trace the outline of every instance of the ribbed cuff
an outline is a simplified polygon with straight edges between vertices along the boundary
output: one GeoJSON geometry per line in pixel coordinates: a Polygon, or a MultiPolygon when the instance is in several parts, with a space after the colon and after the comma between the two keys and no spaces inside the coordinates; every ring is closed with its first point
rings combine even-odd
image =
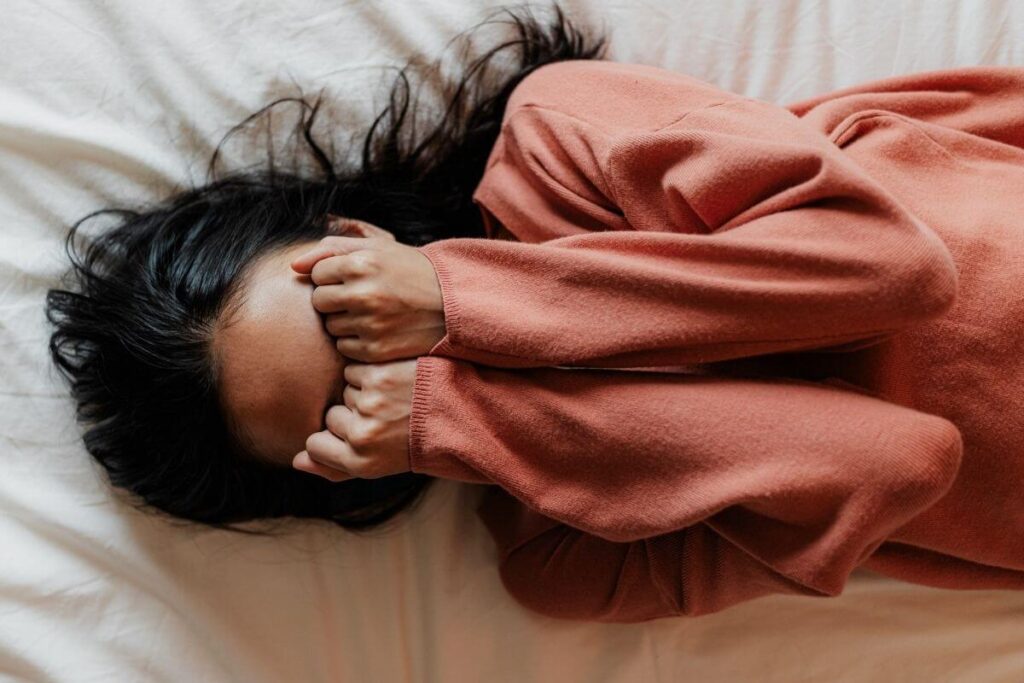
{"type": "Polygon", "coordinates": [[[442,254],[437,252],[443,252],[445,240],[440,240],[416,248],[430,260],[437,275],[441,291],[446,335],[427,353],[432,356],[439,355],[454,355],[456,349],[461,313],[459,303],[455,295],[456,288],[453,281],[453,277],[446,264],[442,254]]]}
{"type": "Polygon", "coordinates": [[[428,414],[432,404],[434,365],[441,360],[427,356],[420,356],[417,360],[409,424],[409,436],[408,447],[410,472],[425,473],[427,455],[425,451],[428,414]]]}

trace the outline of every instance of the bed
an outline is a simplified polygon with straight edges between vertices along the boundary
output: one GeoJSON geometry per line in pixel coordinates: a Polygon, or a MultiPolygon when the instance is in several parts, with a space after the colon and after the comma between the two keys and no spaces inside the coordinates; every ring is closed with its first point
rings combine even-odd
{"type": "MultiPolygon", "coordinates": [[[[902,583],[859,569],[838,599],[768,596],[713,615],[626,624],[583,623],[546,618],[515,603],[499,582],[494,544],[472,509],[486,487],[439,480],[406,523],[388,533],[359,537],[325,522],[285,520],[276,537],[246,536],[180,524],[134,510],[108,483],[81,446],[69,396],[46,357],[42,299],[64,269],[60,239],[69,222],[104,205],[162,196],[183,182],[202,179],[209,152],[230,126],[273,98],[327,87],[343,115],[365,123],[383,102],[383,87],[409,55],[433,59],[455,33],[476,23],[500,2],[461,0],[145,2],[130,0],[10,0],[0,27],[0,427],[0,681],[318,682],[325,681],[923,681],[1024,681],[1024,592],[939,590],[902,583]]],[[[1024,0],[780,0],[768,3],[739,0],[562,0],[576,21],[612,31],[609,58],[673,68],[741,93],[785,104],[869,78],[973,64],[1024,64],[1024,0]]]]}

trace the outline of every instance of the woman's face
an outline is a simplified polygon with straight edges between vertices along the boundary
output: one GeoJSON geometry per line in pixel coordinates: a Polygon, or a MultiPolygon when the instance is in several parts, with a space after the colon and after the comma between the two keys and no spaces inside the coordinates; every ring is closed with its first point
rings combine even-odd
{"type": "Polygon", "coordinates": [[[307,437],[324,428],[324,415],[330,406],[342,403],[344,358],[338,351],[311,302],[313,287],[309,277],[295,273],[290,267],[291,261],[314,245],[316,241],[307,241],[269,253],[254,263],[241,292],[241,302],[219,326],[214,335],[213,351],[219,364],[219,382],[222,402],[237,435],[254,456],[274,463],[289,466],[294,456],[304,448],[307,437]]]}

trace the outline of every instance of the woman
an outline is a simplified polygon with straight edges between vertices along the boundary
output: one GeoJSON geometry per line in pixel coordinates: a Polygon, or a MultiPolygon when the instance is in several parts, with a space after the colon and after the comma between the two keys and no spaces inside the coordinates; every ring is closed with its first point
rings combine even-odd
{"type": "Polygon", "coordinates": [[[1021,384],[1024,372],[1014,324],[1024,318],[1024,304],[1012,289],[1022,273],[1024,188],[1024,69],[978,68],[886,79],[783,108],[732,94],[683,75],[649,66],[604,62],[559,13],[549,35],[529,20],[518,20],[523,69],[468,114],[465,129],[443,125],[408,154],[396,143],[403,113],[373,157],[370,129],[360,173],[339,173],[311,133],[314,106],[304,122],[307,142],[325,177],[280,174],[230,177],[124,218],[77,259],[78,290],[52,293],[53,351],[90,426],[85,443],[118,483],[172,514],[214,524],[287,515],[329,518],[350,527],[380,523],[409,503],[430,476],[492,484],[478,512],[499,545],[502,582],[521,603],[550,616],[624,622],[713,612],[768,593],[837,596],[857,565],[917,583],[954,588],[1024,588],[1021,384]]]}

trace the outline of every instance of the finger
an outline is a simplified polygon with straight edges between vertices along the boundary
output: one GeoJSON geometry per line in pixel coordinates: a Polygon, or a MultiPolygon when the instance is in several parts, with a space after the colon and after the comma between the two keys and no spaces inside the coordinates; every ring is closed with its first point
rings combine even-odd
{"type": "Polygon", "coordinates": [[[310,459],[322,465],[338,470],[343,474],[352,476],[352,469],[350,465],[356,461],[352,448],[346,441],[328,430],[313,433],[307,440],[305,449],[310,459]]]}
{"type": "Polygon", "coordinates": [[[348,362],[344,368],[343,373],[344,378],[347,383],[358,388],[362,388],[367,380],[370,364],[357,362],[348,362]]]}
{"type": "Polygon", "coordinates": [[[310,276],[314,284],[321,285],[341,284],[359,275],[347,254],[320,259],[314,264],[310,272],[310,276]]]}
{"type": "Polygon", "coordinates": [[[310,458],[306,450],[302,451],[293,458],[292,465],[294,469],[323,477],[333,482],[338,482],[356,478],[356,477],[333,468],[325,466],[315,461],[310,458]]]}
{"type": "Polygon", "coordinates": [[[382,237],[394,240],[395,236],[390,232],[380,227],[359,219],[342,217],[331,214],[328,214],[328,227],[332,232],[332,234],[340,234],[353,235],[365,237],[382,237]]]}
{"type": "Polygon", "coordinates": [[[345,313],[334,313],[325,315],[325,328],[329,334],[335,337],[356,336],[367,331],[365,316],[361,316],[357,314],[345,313]]]}
{"type": "Polygon", "coordinates": [[[340,336],[335,341],[335,345],[340,355],[345,356],[349,361],[364,362],[372,362],[365,359],[362,342],[358,336],[340,336]]]}
{"type": "Polygon", "coordinates": [[[359,409],[357,401],[359,396],[360,391],[359,387],[352,386],[351,384],[346,384],[344,389],[341,393],[341,399],[347,409],[354,412],[359,412],[359,409]]]}
{"type": "Polygon", "coordinates": [[[292,261],[290,265],[295,272],[306,275],[310,274],[315,264],[321,260],[335,255],[329,248],[322,246],[318,246],[313,249],[304,253],[292,261]]]}
{"type": "Polygon", "coordinates": [[[347,384],[343,391],[343,403],[350,411],[365,414],[359,407],[362,395],[362,391],[361,389],[350,384],[347,384]]]}
{"type": "Polygon", "coordinates": [[[362,363],[373,364],[393,360],[396,352],[376,339],[368,339],[362,336],[344,336],[336,339],[335,345],[339,353],[348,358],[362,363]]]}
{"type": "MultiPolygon", "coordinates": [[[[350,426],[354,413],[353,409],[347,403],[344,405],[336,405],[331,407],[327,412],[325,419],[325,423],[329,433],[339,439],[346,441],[349,433],[350,426]]],[[[346,442],[346,446],[351,450],[351,445],[346,442]]],[[[356,388],[352,388],[352,392],[358,392],[356,388]]],[[[347,466],[345,471],[351,471],[347,466]]],[[[350,389],[346,386],[345,392],[350,389]]]]}
{"type": "Polygon", "coordinates": [[[361,233],[357,232],[352,224],[354,219],[328,213],[326,216],[326,227],[330,235],[349,235],[354,234],[361,235],[361,233]]]}
{"type": "Polygon", "coordinates": [[[357,237],[330,235],[321,239],[317,246],[295,258],[291,263],[292,269],[302,274],[309,274],[316,263],[325,258],[347,254],[367,248],[365,238],[357,237]]]}
{"type": "Polygon", "coordinates": [[[351,291],[351,287],[344,285],[333,284],[315,287],[311,296],[311,303],[316,310],[324,314],[341,313],[353,310],[353,306],[358,310],[363,310],[358,303],[358,299],[351,291]]]}
{"type": "Polygon", "coordinates": [[[345,225],[346,229],[359,233],[364,237],[373,237],[384,238],[394,240],[396,239],[393,233],[371,223],[357,219],[347,219],[345,225]]]}

